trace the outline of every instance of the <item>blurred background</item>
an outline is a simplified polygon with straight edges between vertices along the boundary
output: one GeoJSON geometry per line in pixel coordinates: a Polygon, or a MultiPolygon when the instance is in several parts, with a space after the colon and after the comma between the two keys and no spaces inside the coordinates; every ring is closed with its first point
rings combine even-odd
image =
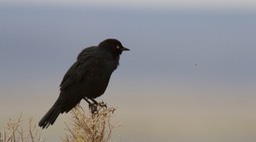
{"type": "MultiPolygon", "coordinates": [[[[118,108],[112,120],[114,124],[122,124],[119,128],[115,129],[112,139],[113,141],[186,142],[256,142],[256,115],[255,111],[256,105],[256,45],[256,1],[246,0],[210,0],[206,1],[198,0],[185,1],[181,0],[160,0],[156,1],[150,0],[125,0],[121,1],[111,0],[86,1],[48,0],[41,1],[23,0],[0,0],[0,7],[0,116],[0,126],[2,130],[9,118],[15,118],[22,112],[25,120],[32,116],[36,124],[53,104],[59,95],[59,85],[68,68],[74,63],[77,55],[83,48],[94,45],[107,38],[113,37],[118,39],[132,51],[123,53],[118,70],[113,73],[110,83],[104,95],[96,100],[107,102],[108,106],[112,106],[118,108]]],[[[70,120],[70,114],[61,114],[53,126],[42,132],[47,141],[61,141],[60,137],[64,135],[65,122],[70,120]]],[[[87,109],[86,101],[80,101],[82,106],[87,109]]]]}

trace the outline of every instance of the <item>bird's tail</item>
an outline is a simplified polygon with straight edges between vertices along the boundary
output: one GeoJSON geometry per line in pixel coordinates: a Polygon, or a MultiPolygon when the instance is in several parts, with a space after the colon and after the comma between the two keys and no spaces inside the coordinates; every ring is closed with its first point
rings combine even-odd
{"type": "Polygon", "coordinates": [[[39,124],[40,128],[41,127],[43,128],[41,129],[48,128],[48,126],[53,124],[54,123],[61,112],[61,105],[59,105],[58,100],[56,102],[51,108],[44,116],[40,121],[39,124]]]}

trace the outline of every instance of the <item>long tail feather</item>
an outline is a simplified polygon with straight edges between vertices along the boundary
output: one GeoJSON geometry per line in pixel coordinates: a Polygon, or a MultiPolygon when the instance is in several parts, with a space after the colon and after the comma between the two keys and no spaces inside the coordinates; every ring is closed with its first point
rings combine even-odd
{"type": "Polygon", "coordinates": [[[44,116],[40,121],[39,124],[39,126],[43,128],[44,130],[44,128],[48,128],[48,126],[53,124],[54,123],[61,112],[61,106],[56,102],[51,108],[44,116]]]}

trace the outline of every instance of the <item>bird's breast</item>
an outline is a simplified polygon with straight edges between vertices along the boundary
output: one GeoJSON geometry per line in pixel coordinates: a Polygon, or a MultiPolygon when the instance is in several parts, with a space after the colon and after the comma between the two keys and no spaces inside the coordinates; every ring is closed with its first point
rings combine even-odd
{"type": "Polygon", "coordinates": [[[88,76],[84,80],[85,83],[84,86],[88,86],[89,87],[85,87],[88,93],[90,93],[90,96],[92,96],[92,98],[95,98],[102,95],[105,91],[108,85],[111,75],[115,68],[114,68],[113,64],[106,62],[100,62],[99,60],[99,64],[93,68],[88,72],[88,76]]]}

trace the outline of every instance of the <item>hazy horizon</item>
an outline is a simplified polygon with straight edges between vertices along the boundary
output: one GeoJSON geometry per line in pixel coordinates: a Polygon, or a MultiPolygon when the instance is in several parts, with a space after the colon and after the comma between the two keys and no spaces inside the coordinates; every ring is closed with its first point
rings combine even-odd
{"type": "MultiPolygon", "coordinates": [[[[107,104],[118,108],[114,120],[118,123],[122,123],[121,127],[114,131],[113,140],[120,141],[162,141],[201,142],[239,142],[243,141],[252,142],[256,141],[256,116],[255,112],[256,102],[255,90],[256,80],[256,56],[255,39],[256,11],[236,10],[216,10],[152,9],[136,9],[109,7],[105,9],[101,7],[65,6],[24,6],[6,4],[0,6],[0,61],[1,69],[0,93],[2,98],[0,102],[0,109],[1,117],[0,126],[3,130],[5,122],[23,112],[24,119],[33,116],[35,123],[45,114],[57,98],[59,93],[59,84],[67,70],[75,61],[77,55],[83,48],[94,45],[107,38],[114,37],[120,40],[124,45],[132,50],[122,54],[119,67],[113,74],[105,94],[96,100],[104,100],[107,104]]],[[[58,137],[63,135],[65,126],[63,122],[69,120],[69,115],[63,113],[55,124],[43,133],[47,141],[62,140],[58,137]]],[[[88,107],[85,102],[81,100],[81,106],[88,107]]]]}

